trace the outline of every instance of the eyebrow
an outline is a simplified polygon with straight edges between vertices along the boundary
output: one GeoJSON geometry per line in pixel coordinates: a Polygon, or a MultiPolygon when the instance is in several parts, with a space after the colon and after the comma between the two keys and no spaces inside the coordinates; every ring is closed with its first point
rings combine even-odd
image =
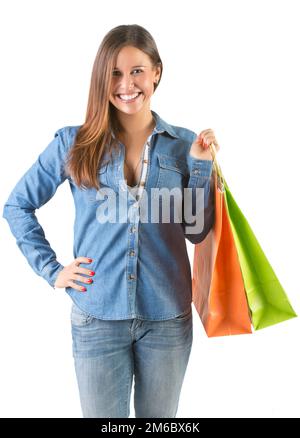
{"type": "MultiPolygon", "coordinates": [[[[146,67],[148,66],[140,65],[136,65],[131,67],[132,68],[142,67],[146,67]]],[[[115,70],[119,70],[116,66],[114,69],[115,70]]]]}

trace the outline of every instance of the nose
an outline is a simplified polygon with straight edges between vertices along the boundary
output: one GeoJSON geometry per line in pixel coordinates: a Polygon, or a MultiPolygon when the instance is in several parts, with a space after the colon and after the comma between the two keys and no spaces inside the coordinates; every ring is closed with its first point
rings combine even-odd
{"type": "Polygon", "coordinates": [[[132,77],[124,75],[120,80],[119,85],[119,86],[125,93],[128,89],[129,92],[131,89],[134,89],[134,81],[132,77]]]}

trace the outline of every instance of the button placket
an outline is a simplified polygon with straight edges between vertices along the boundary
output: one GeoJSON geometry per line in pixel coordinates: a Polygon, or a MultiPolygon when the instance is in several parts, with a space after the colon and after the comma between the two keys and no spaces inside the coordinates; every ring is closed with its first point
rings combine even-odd
{"type": "MultiPolygon", "coordinates": [[[[149,161],[149,152],[151,144],[152,133],[148,138],[144,146],[141,174],[137,187],[137,192],[135,197],[135,201],[130,207],[131,218],[131,222],[135,222],[135,225],[130,224],[129,233],[130,234],[128,252],[129,256],[127,268],[128,274],[128,279],[131,283],[133,288],[133,282],[136,281],[137,257],[138,234],[139,212],[140,200],[142,196],[146,183],[148,173],[149,161]],[[132,213],[132,208],[135,210],[132,213]]],[[[135,303],[130,303],[133,305],[135,303]]]]}

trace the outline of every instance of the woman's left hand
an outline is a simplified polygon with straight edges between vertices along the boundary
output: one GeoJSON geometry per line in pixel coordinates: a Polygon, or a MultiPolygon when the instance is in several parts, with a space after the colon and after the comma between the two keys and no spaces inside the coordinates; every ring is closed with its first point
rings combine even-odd
{"type": "Polygon", "coordinates": [[[193,143],[190,150],[190,155],[195,158],[198,159],[208,160],[212,160],[212,157],[209,146],[213,142],[215,147],[216,152],[220,149],[214,133],[212,129],[206,129],[201,132],[197,137],[193,143]]]}

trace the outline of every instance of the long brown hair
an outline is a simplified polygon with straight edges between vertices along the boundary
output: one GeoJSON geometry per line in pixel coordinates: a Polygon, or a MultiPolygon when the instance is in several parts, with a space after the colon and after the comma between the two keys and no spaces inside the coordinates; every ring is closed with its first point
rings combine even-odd
{"type": "Polygon", "coordinates": [[[149,32],[141,26],[136,24],[130,25],[121,25],[114,28],[105,35],[98,50],[93,66],[85,122],[79,127],[73,144],[69,152],[66,162],[66,170],[78,187],[100,189],[100,183],[98,177],[98,171],[107,144],[109,157],[111,156],[112,149],[118,145],[112,136],[112,132],[117,133],[120,128],[116,117],[114,117],[114,107],[109,100],[112,78],[112,73],[119,51],[125,46],[129,45],[139,49],[148,55],[154,68],[158,63],[161,69],[159,82],[154,84],[154,93],[160,81],[163,67],[155,41],[149,32]]]}

